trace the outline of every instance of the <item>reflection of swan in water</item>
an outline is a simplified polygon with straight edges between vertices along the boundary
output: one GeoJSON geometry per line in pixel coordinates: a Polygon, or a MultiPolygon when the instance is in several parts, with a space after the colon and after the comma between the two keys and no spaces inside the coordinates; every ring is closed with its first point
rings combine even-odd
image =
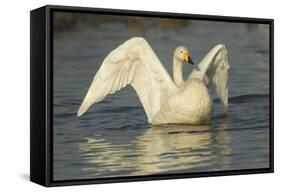
{"type": "Polygon", "coordinates": [[[141,154],[137,161],[142,163],[142,169],[137,173],[141,174],[145,174],[158,173],[164,171],[168,171],[185,170],[193,167],[195,163],[205,161],[203,160],[208,160],[211,156],[210,152],[206,151],[205,152],[201,151],[200,154],[193,153],[193,151],[203,149],[211,143],[211,137],[210,126],[199,126],[175,125],[169,125],[165,126],[154,126],[150,128],[142,135],[138,139],[137,143],[142,146],[141,154]],[[195,133],[195,129],[199,133],[197,134],[195,133]]]}
{"type": "Polygon", "coordinates": [[[231,149],[228,144],[231,140],[229,133],[223,128],[227,126],[224,121],[222,124],[216,125],[216,130],[211,126],[170,125],[152,126],[146,129],[143,134],[139,136],[129,144],[114,144],[100,136],[89,138],[87,143],[80,143],[80,152],[82,156],[84,156],[86,162],[94,165],[87,168],[83,168],[83,171],[92,172],[96,175],[110,174],[115,175],[119,173],[119,175],[142,175],[155,174],[163,172],[176,171],[186,171],[193,168],[207,166],[211,163],[221,163],[227,165],[231,158],[224,155],[231,153],[231,149]],[[212,145],[220,147],[214,149],[212,145]],[[219,162],[215,161],[219,158],[219,162]]]}
{"type": "Polygon", "coordinates": [[[188,51],[185,47],[180,46],[175,49],[173,59],[173,72],[174,82],[167,72],[150,46],[145,39],[136,37],[130,39],[111,52],[104,60],[101,66],[96,74],[88,91],[77,113],[78,117],[82,115],[95,103],[102,101],[107,95],[112,94],[130,84],[135,90],[142,104],[147,117],[148,123],[157,124],[179,123],[188,124],[205,124],[210,122],[213,110],[213,102],[208,92],[207,85],[213,85],[215,88],[226,110],[228,103],[228,73],[229,65],[227,57],[227,51],[224,45],[220,44],[216,46],[209,52],[192,72],[189,77],[185,82],[182,75],[182,65],[184,61],[193,64],[188,51]]]}

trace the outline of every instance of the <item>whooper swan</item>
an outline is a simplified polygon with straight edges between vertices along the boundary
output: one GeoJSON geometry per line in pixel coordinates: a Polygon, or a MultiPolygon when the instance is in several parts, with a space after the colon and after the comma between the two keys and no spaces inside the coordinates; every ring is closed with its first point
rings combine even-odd
{"type": "Polygon", "coordinates": [[[130,84],[135,90],[145,111],[148,123],[155,124],[166,124],[170,123],[183,124],[192,124],[197,125],[210,123],[213,111],[213,102],[208,91],[209,86],[215,88],[221,100],[225,110],[228,108],[228,71],[230,67],[228,62],[227,51],[224,45],[220,44],[216,45],[202,60],[193,70],[187,80],[184,81],[182,73],[182,63],[186,62],[193,65],[189,52],[184,46],[180,46],[175,49],[173,57],[173,81],[148,43],[144,38],[134,36],[109,53],[94,77],[90,87],[78,111],[77,116],[81,116],[95,103],[99,102],[105,98],[108,94],[112,94],[130,84]]]}

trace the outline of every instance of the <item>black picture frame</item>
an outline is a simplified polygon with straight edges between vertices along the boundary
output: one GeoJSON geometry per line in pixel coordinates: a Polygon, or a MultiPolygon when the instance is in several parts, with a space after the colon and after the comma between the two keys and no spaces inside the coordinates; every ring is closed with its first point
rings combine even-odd
{"type": "Polygon", "coordinates": [[[30,75],[30,96],[30,180],[44,186],[51,186],[74,185],[104,183],[123,182],[167,179],[190,178],[200,177],[219,176],[247,174],[270,173],[274,173],[274,81],[274,19],[268,19],[220,16],[187,14],[177,13],[152,12],[129,10],[105,9],[96,8],[78,7],[49,5],[30,11],[30,75]],[[190,173],[168,174],[149,176],[137,176],[110,178],[88,179],[53,181],[53,132],[52,127],[53,119],[53,63],[52,65],[53,57],[53,11],[94,13],[112,15],[122,15],[167,18],[177,18],[199,20],[252,23],[270,24],[270,69],[269,73],[270,77],[270,168],[237,170],[227,171],[204,172],[190,173]]]}

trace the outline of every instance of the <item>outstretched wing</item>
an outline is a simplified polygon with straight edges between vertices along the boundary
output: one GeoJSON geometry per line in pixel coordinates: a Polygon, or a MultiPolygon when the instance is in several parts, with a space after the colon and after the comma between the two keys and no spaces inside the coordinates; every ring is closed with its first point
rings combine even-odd
{"type": "Polygon", "coordinates": [[[165,69],[154,52],[145,39],[139,37],[135,37],[128,40],[112,51],[104,60],[100,68],[96,74],[86,95],[78,111],[77,116],[83,115],[88,109],[92,105],[104,99],[108,94],[112,94],[130,84],[135,90],[144,108],[149,123],[151,123],[153,116],[159,111],[161,106],[169,97],[173,93],[178,89],[165,69]]]}
{"type": "Polygon", "coordinates": [[[230,66],[228,61],[227,50],[225,46],[226,45],[218,44],[206,55],[198,65],[192,72],[189,77],[189,79],[194,78],[198,78],[202,80],[208,85],[212,85],[216,90],[218,95],[224,106],[225,111],[226,110],[228,106],[228,73],[230,66]]]}

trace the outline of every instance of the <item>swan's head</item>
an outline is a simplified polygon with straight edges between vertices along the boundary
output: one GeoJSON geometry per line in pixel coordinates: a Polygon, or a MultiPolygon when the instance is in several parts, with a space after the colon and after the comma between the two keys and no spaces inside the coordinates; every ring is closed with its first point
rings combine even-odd
{"type": "Polygon", "coordinates": [[[183,62],[186,62],[193,65],[194,64],[190,56],[189,52],[187,48],[183,46],[180,46],[176,48],[174,54],[174,58],[179,60],[183,62]]]}

